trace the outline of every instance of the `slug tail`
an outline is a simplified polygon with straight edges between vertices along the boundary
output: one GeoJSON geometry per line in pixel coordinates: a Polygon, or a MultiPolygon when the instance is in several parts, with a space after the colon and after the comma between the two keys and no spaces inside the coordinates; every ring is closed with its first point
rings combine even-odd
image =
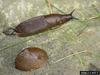
{"type": "Polygon", "coordinates": [[[14,28],[9,28],[5,30],[3,30],[3,33],[6,35],[15,35],[16,33],[14,28]]]}

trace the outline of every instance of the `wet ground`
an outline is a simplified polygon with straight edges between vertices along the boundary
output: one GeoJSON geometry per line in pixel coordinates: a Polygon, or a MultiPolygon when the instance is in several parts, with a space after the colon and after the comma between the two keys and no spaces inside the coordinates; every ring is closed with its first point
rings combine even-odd
{"type": "MultiPolygon", "coordinates": [[[[48,0],[50,2],[46,2],[46,0],[0,0],[0,75],[79,75],[79,72],[82,70],[89,70],[90,68],[90,63],[91,63],[99,68],[100,68],[100,1],[98,0],[50,0],[52,1],[48,0]],[[74,8],[75,10],[75,11],[73,15],[79,18],[81,20],[73,20],[56,29],[52,30],[32,36],[28,37],[22,38],[15,36],[7,36],[2,33],[3,30],[10,27],[14,27],[21,22],[35,16],[46,14],[51,13],[49,12],[56,13],[60,13],[64,12],[66,13],[70,13],[74,8]],[[16,55],[20,52],[21,52],[23,48],[30,47],[30,46],[34,47],[38,47],[43,49],[48,53],[49,57],[48,64],[42,68],[41,68],[37,70],[33,70],[29,72],[26,72],[15,69],[15,63],[14,65],[16,55]],[[50,7],[49,3],[53,4],[50,7]]],[[[92,66],[93,70],[95,67],[93,68],[92,66]]]]}

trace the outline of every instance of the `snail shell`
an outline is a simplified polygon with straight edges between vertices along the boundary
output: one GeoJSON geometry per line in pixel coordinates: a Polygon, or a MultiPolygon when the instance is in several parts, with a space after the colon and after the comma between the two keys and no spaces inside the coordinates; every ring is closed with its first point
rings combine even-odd
{"type": "Polygon", "coordinates": [[[26,71],[30,71],[32,69],[37,69],[41,67],[47,63],[48,57],[47,53],[42,49],[35,47],[28,47],[30,48],[25,48],[23,51],[18,54],[15,60],[15,68],[21,70],[26,71]]]}

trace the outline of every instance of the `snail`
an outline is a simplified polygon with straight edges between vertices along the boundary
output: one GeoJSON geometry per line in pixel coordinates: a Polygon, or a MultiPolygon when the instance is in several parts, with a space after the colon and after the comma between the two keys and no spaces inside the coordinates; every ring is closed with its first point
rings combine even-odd
{"type": "Polygon", "coordinates": [[[7,35],[16,35],[20,37],[25,37],[40,33],[51,29],[56,28],[69,21],[72,19],[79,19],[72,16],[72,15],[74,11],[74,10],[69,14],[53,14],[43,15],[35,17],[32,18],[20,23],[21,24],[19,24],[14,28],[9,28],[3,31],[4,34],[7,35]]]}
{"type": "Polygon", "coordinates": [[[46,64],[48,60],[48,56],[46,52],[44,50],[37,47],[29,47],[27,48],[26,48],[17,55],[15,61],[15,68],[23,71],[31,71],[33,69],[34,70],[38,69],[42,67],[46,64]]]}

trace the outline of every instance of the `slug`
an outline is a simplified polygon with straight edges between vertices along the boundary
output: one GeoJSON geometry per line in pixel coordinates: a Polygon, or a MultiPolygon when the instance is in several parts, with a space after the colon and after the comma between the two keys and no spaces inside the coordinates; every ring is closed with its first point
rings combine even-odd
{"type": "Polygon", "coordinates": [[[43,15],[35,17],[34,17],[23,22],[22,22],[14,28],[9,28],[6,30],[2,32],[6,35],[16,35],[20,37],[25,37],[40,33],[53,28],[60,26],[65,23],[71,20],[72,19],[78,19],[72,16],[72,15],[74,11],[74,10],[69,14],[53,14],[43,15]]]}
{"type": "Polygon", "coordinates": [[[26,48],[17,55],[15,61],[15,68],[23,71],[31,71],[33,68],[35,70],[41,68],[42,67],[46,64],[48,60],[48,56],[46,52],[44,50],[37,47],[29,47],[27,48],[26,48]]]}

